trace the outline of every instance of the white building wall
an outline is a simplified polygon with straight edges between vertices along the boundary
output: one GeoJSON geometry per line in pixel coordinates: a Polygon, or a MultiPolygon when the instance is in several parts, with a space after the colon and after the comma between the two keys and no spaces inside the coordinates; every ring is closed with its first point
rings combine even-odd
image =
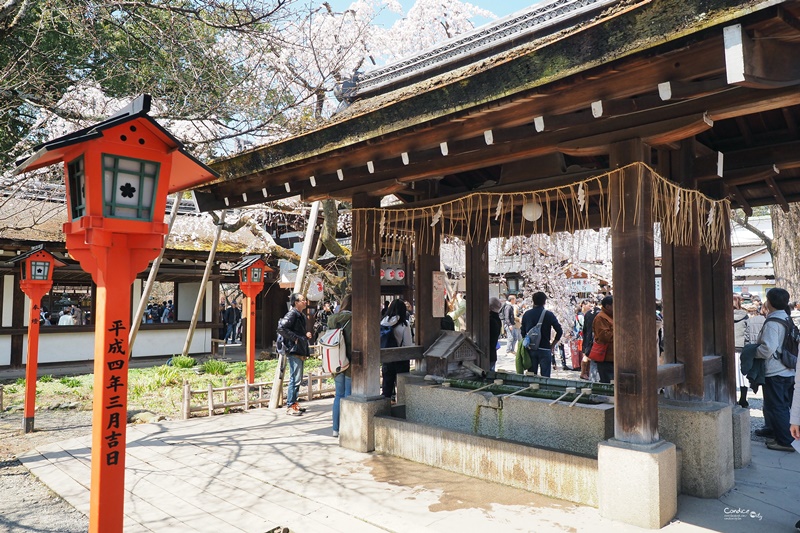
{"type": "Polygon", "coordinates": [[[3,275],[3,299],[2,304],[3,310],[1,327],[12,327],[12,321],[13,298],[14,290],[14,275],[3,275]]]}

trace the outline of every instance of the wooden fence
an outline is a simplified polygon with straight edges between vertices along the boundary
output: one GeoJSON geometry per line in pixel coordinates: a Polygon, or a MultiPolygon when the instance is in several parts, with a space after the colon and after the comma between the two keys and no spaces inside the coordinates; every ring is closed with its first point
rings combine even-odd
{"type": "MultiPolygon", "coordinates": [[[[269,404],[269,396],[266,392],[272,388],[272,383],[244,383],[232,385],[227,385],[226,380],[223,378],[221,387],[214,387],[210,380],[206,389],[191,390],[188,380],[184,380],[182,406],[182,417],[185,421],[195,412],[207,412],[209,416],[214,416],[217,410],[221,410],[240,407],[247,411],[251,406],[261,407],[269,404]],[[201,404],[193,405],[192,398],[204,396],[206,401],[201,404]]],[[[316,396],[334,392],[334,388],[325,386],[326,379],[332,378],[331,374],[324,373],[320,374],[310,374],[305,376],[308,386],[307,394],[308,402],[316,396]]]]}

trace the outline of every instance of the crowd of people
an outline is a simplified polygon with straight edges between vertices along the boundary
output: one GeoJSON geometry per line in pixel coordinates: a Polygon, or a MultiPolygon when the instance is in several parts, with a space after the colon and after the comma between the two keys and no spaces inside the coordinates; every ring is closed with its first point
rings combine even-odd
{"type": "Polygon", "coordinates": [[[156,302],[149,302],[142,317],[142,322],[147,324],[158,323],[170,323],[176,321],[176,316],[175,307],[171,299],[160,303],[156,302]]]}
{"type": "Polygon", "coordinates": [[[39,313],[40,325],[44,326],[59,325],[57,326],[71,325],[89,325],[88,313],[83,310],[80,305],[74,304],[68,304],[63,306],[60,312],[51,313],[46,306],[42,306],[39,313]]]}

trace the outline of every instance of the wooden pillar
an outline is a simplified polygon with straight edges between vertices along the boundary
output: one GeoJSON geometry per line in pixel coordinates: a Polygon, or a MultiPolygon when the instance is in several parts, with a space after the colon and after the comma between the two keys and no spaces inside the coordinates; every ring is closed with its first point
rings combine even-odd
{"type": "MultiPolygon", "coordinates": [[[[675,280],[673,245],[662,242],[661,247],[661,275],[663,318],[664,350],[662,364],[671,364],[676,362],[676,335],[675,318],[677,309],[674,292],[674,278],[675,280]]],[[[671,166],[672,160],[670,150],[659,150],[657,171],[663,178],[672,176],[671,166]]]]}
{"type": "MultiPolygon", "coordinates": [[[[416,343],[426,349],[438,338],[441,332],[441,317],[434,317],[433,300],[433,272],[439,270],[441,265],[440,256],[441,232],[439,223],[432,228],[424,224],[418,224],[416,230],[416,252],[414,281],[416,289],[415,301],[416,343]]],[[[441,314],[443,310],[439,309],[437,314],[441,314]]]]}
{"type": "MultiPolygon", "coordinates": [[[[381,254],[379,236],[378,217],[373,213],[356,213],[353,219],[353,248],[351,261],[353,285],[352,299],[353,327],[352,395],[357,398],[368,399],[380,396],[380,330],[379,326],[381,289],[380,282],[381,254]]],[[[353,196],[353,209],[380,207],[380,199],[362,194],[353,196]]]]}
{"type": "MultiPolygon", "coordinates": [[[[685,382],[675,387],[675,398],[687,400],[702,400],[704,396],[703,355],[704,324],[709,318],[713,321],[713,316],[709,317],[702,296],[704,292],[701,280],[701,253],[699,241],[699,228],[693,225],[690,244],[685,246],[673,246],[673,295],[675,361],[684,365],[685,382]]],[[[693,178],[693,139],[683,140],[679,150],[671,153],[672,159],[670,178],[686,189],[696,189],[696,182],[693,178]]],[[[685,210],[691,206],[682,206],[685,210]]]]}
{"type": "Polygon", "coordinates": [[[733,313],[732,303],[733,291],[730,224],[724,224],[724,246],[720,251],[709,253],[712,293],[711,308],[703,312],[713,317],[714,333],[714,354],[722,357],[722,373],[714,376],[715,388],[715,398],[710,398],[720,402],[735,403],[737,391],[736,382],[736,371],[733,313]]]}
{"type": "Polygon", "coordinates": [[[471,338],[483,353],[479,366],[485,370],[490,370],[489,351],[489,311],[488,307],[489,295],[488,248],[488,242],[482,234],[471,243],[466,244],[467,304],[466,317],[466,326],[471,338]]]}
{"type": "MultiPolygon", "coordinates": [[[[648,444],[658,441],[657,363],[652,346],[656,338],[656,327],[654,315],[655,277],[652,208],[652,184],[645,174],[640,180],[639,168],[632,167],[627,170],[612,174],[609,181],[613,222],[611,227],[614,287],[614,355],[615,377],[615,436],[618,440],[639,444],[648,444]]],[[[618,168],[637,161],[649,162],[649,148],[637,138],[613,144],[610,155],[611,168],[618,168]]]]}

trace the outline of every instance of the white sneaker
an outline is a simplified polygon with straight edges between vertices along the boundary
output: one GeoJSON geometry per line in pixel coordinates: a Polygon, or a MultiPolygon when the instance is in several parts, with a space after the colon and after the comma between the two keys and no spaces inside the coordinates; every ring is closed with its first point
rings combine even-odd
{"type": "Polygon", "coordinates": [[[333,431],[332,434],[332,436],[336,438],[337,437],[339,437],[339,432],[337,431],[333,431]]]}

